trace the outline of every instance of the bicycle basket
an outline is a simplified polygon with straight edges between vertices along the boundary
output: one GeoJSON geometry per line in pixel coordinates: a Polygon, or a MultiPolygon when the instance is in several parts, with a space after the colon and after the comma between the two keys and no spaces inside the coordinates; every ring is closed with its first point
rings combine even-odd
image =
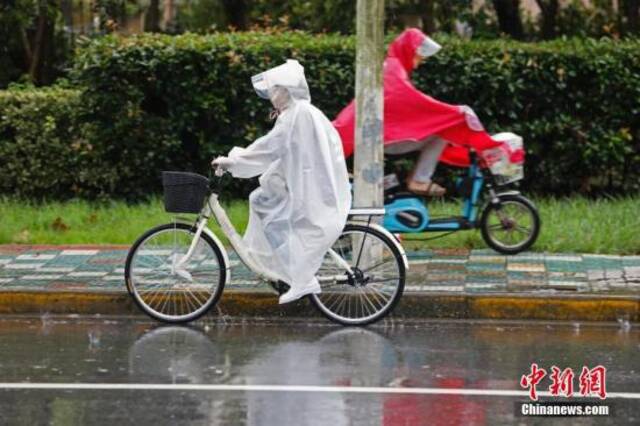
{"type": "Polygon", "coordinates": [[[500,185],[504,185],[523,179],[524,175],[523,167],[523,163],[519,162],[511,162],[510,153],[503,147],[498,147],[492,149],[486,150],[482,152],[483,157],[495,178],[496,184],[500,185]]]}
{"type": "Polygon", "coordinates": [[[199,213],[203,207],[204,201],[208,191],[209,181],[206,177],[193,173],[164,171],[162,174],[165,210],[170,213],[199,213]]]}

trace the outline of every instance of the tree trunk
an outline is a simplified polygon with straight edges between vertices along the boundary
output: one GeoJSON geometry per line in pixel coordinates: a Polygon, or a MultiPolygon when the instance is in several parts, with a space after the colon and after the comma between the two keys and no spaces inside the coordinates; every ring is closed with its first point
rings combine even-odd
{"type": "Polygon", "coordinates": [[[60,6],[63,18],[64,26],[68,32],[70,41],[72,46],[75,45],[75,31],[73,27],[73,4],[72,0],[60,0],[60,6]]]}
{"type": "Polygon", "coordinates": [[[26,69],[30,69],[33,57],[33,54],[31,46],[31,41],[29,37],[25,28],[20,28],[23,49],[25,54],[24,61],[26,69]]]}
{"type": "Polygon", "coordinates": [[[79,8],[79,21],[81,24],[80,30],[81,34],[85,34],[86,32],[85,10],[85,6],[84,2],[81,2],[79,8]]]}
{"type": "Polygon", "coordinates": [[[165,31],[170,32],[175,31],[175,17],[176,15],[175,0],[165,0],[163,15],[163,24],[162,26],[165,31]]]}
{"type": "Polygon", "coordinates": [[[524,35],[523,26],[520,14],[520,0],[493,0],[493,4],[497,14],[500,31],[507,34],[516,39],[522,39],[524,35]]]}
{"type": "Polygon", "coordinates": [[[419,6],[423,24],[423,28],[427,34],[433,34],[436,30],[435,18],[434,14],[435,12],[434,5],[434,0],[421,0],[419,6]]]}
{"type": "Polygon", "coordinates": [[[60,0],[60,6],[63,18],[64,24],[70,31],[73,27],[73,7],[72,0],[60,0]]]}
{"type": "Polygon", "coordinates": [[[628,34],[640,34],[640,0],[622,0],[622,6],[623,12],[626,19],[625,32],[628,34]]]}
{"type": "Polygon", "coordinates": [[[541,28],[542,37],[545,39],[553,39],[556,35],[556,20],[559,8],[559,0],[535,0],[541,10],[542,23],[541,28]]]}
{"type": "Polygon", "coordinates": [[[223,5],[225,12],[229,25],[239,30],[246,30],[248,26],[248,0],[222,0],[223,5]]]}
{"type": "Polygon", "coordinates": [[[127,31],[127,13],[126,4],[127,0],[120,0],[118,4],[114,13],[113,19],[118,23],[118,28],[122,31],[127,31]]]}
{"type": "Polygon", "coordinates": [[[23,41],[27,58],[29,59],[28,68],[29,79],[35,84],[45,84],[50,82],[51,78],[51,58],[53,51],[54,23],[53,19],[49,13],[49,7],[53,6],[50,0],[40,1],[38,15],[36,19],[36,30],[32,40],[30,41],[24,36],[23,41]]]}
{"type": "Polygon", "coordinates": [[[44,36],[46,28],[46,15],[41,13],[37,18],[36,32],[32,44],[32,48],[31,61],[29,65],[29,77],[32,83],[37,83],[38,82],[41,66],[41,61],[44,42],[45,44],[44,36]]]}
{"type": "Polygon", "coordinates": [[[151,0],[145,16],[144,25],[144,32],[160,32],[159,22],[160,18],[159,4],[159,0],[151,0]]]}

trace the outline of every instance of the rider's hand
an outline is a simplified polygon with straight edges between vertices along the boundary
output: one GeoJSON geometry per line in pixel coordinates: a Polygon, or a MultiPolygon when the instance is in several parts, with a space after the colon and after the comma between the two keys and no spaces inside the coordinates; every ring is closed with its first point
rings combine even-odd
{"type": "Polygon", "coordinates": [[[216,171],[216,172],[220,171],[223,172],[227,170],[231,167],[232,163],[232,162],[228,157],[220,156],[219,156],[212,161],[211,165],[216,171]]]}

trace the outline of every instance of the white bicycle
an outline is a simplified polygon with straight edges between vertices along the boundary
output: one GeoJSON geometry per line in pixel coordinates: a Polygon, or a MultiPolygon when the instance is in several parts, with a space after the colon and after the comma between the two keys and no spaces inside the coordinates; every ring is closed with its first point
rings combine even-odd
{"type": "MultiPolygon", "coordinates": [[[[126,260],[125,277],[128,291],[142,310],[155,319],[172,323],[192,321],[203,315],[218,302],[230,277],[231,265],[224,245],[207,226],[209,219],[213,216],[241,261],[262,280],[268,282],[277,290],[277,278],[257,265],[219,202],[216,180],[192,173],[174,172],[163,172],[165,210],[171,213],[199,213],[194,223],[180,219],[152,228],[141,236],[130,249],[126,260]]],[[[372,217],[384,215],[384,209],[352,209],[347,223],[341,235],[325,256],[317,275],[323,292],[308,296],[311,301],[327,318],[344,325],[366,325],[379,320],[391,312],[398,302],[403,292],[408,263],[404,250],[394,236],[382,227],[372,222],[372,217]]]]}

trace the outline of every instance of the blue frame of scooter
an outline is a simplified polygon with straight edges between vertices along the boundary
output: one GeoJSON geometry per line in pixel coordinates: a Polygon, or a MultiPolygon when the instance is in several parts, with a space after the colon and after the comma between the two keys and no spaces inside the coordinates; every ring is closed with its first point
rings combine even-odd
{"type": "Polygon", "coordinates": [[[484,177],[480,171],[478,165],[474,162],[468,169],[468,178],[472,180],[471,196],[464,199],[462,213],[462,217],[466,219],[466,223],[462,223],[458,218],[433,219],[429,221],[423,232],[453,231],[463,229],[473,228],[477,219],[479,207],[478,203],[484,183],[484,177]]]}
{"type": "Polygon", "coordinates": [[[443,232],[450,232],[476,228],[480,208],[479,203],[487,178],[482,171],[476,154],[470,151],[471,161],[465,177],[458,180],[458,186],[466,186],[461,190],[464,194],[461,216],[441,218],[430,218],[429,209],[423,198],[410,193],[397,194],[391,201],[385,203],[385,215],[383,219],[383,226],[391,232],[398,233],[443,232]],[[410,225],[398,218],[403,215],[414,222],[410,225]]]}

